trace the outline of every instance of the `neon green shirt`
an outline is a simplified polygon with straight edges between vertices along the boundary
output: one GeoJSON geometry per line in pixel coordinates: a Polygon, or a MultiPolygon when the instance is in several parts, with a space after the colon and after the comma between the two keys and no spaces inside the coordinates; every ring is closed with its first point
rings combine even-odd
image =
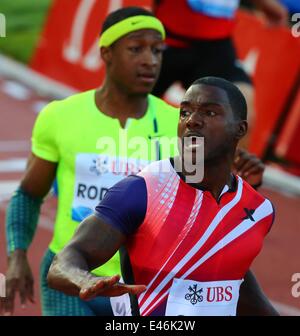
{"type": "MultiPolygon", "coordinates": [[[[61,101],[55,101],[46,106],[39,115],[34,126],[32,140],[32,151],[36,156],[48,161],[57,162],[58,207],[54,229],[54,235],[49,247],[53,253],[58,253],[72,237],[77,226],[87,215],[91,214],[108,189],[127,175],[136,173],[151,161],[170,156],[176,154],[177,148],[176,139],[173,147],[163,146],[164,137],[177,137],[178,110],[150,94],[147,112],[141,119],[130,119],[126,129],[122,129],[118,120],[107,116],[99,111],[95,104],[95,89],[85,92],[74,95],[61,101]],[[158,139],[162,143],[158,148],[158,139]],[[142,141],[136,137],[142,137],[142,141]]],[[[100,268],[94,271],[97,275],[111,275],[119,272],[119,257],[117,253],[111,260],[100,268]]]]}

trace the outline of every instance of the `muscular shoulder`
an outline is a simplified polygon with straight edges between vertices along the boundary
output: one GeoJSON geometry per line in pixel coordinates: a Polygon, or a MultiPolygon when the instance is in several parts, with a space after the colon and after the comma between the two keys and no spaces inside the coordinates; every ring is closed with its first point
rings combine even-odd
{"type": "Polygon", "coordinates": [[[123,234],[128,235],[134,233],[136,230],[142,223],[145,217],[147,209],[147,190],[145,181],[143,177],[133,175],[124,179],[109,189],[104,198],[95,209],[95,215],[103,219],[108,224],[122,232],[123,234]]]}
{"type": "Polygon", "coordinates": [[[84,92],[75,94],[64,99],[60,100],[55,100],[50,103],[44,107],[40,114],[41,115],[48,118],[59,118],[60,120],[64,118],[68,118],[71,113],[74,117],[75,112],[81,110],[80,106],[87,106],[89,101],[92,102],[92,99],[94,90],[84,92]]]}

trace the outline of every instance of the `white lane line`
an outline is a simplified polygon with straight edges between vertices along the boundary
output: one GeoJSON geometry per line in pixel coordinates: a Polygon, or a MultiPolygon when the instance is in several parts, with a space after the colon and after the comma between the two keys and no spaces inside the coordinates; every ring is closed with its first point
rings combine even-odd
{"type": "Polygon", "coordinates": [[[0,54],[0,73],[3,77],[12,78],[17,81],[24,83],[28,87],[29,87],[39,94],[48,97],[64,98],[68,96],[73,94],[78,91],[73,88],[56,81],[37,72],[24,65],[13,60],[0,54]]]}
{"type": "Polygon", "coordinates": [[[20,182],[19,180],[8,180],[6,181],[0,181],[0,202],[6,201],[6,200],[10,199],[10,198],[15,190],[16,190],[20,182]]]}
{"type": "Polygon", "coordinates": [[[300,309],[296,308],[296,307],[281,303],[280,302],[272,301],[272,303],[277,310],[278,310],[280,314],[287,316],[300,316],[300,309]]]}
{"type": "Polygon", "coordinates": [[[47,230],[48,231],[53,232],[54,220],[50,219],[49,218],[49,217],[44,215],[40,215],[40,217],[39,221],[38,226],[43,228],[47,230]]]}
{"type": "Polygon", "coordinates": [[[300,178],[271,166],[266,166],[266,169],[264,175],[264,186],[276,188],[277,191],[284,192],[284,191],[292,194],[299,195],[300,195],[300,178]]]}
{"type": "Polygon", "coordinates": [[[26,166],[27,158],[15,158],[11,159],[5,160],[0,160],[0,173],[22,172],[25,170],[26,166]]]}
{"type": "Polygon", "coordinates": [[[32,104],[32,108],[35,114],[36,112],[36,114],[40,113],[43,108],[47,105],[48,105],[49,102],[48,101],[44,101],[41,100],[37,101],[32,104]]]}
{"type": "Polygon", "coordinates": [[[14,141],[9,140],[5,141],[6,140],[1,140],[0,143],[0,152],[16,152],[21,151],[19,152],[31,150],[30,149],[30,141],[26,140],[14,141]]]}
{"type": "Polygon", "coordinates": [[[31,94],[29,90],[23,85],[17,82],[9,80],[6,80],[2,85],[2,87],[1,88],[4,93],[15,99],[20,100],[24,100],[22,101],[29,99],[31,94]]]}

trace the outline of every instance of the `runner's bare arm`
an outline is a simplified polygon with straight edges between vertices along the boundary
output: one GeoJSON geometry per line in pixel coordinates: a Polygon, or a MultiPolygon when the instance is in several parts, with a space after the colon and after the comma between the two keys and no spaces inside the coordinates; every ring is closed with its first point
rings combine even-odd
{"type": "Polygon", "coordinates": [[[105,263],[115,254],[126,239],[125,235],[104,222],[103,220],[92,214],[82,222],[78,228],[73,238],[67,246],[59,253],[55,257],[48,273],[48,283],[51,288],[62,291],[69,295],[78,295],[83,299],[90,299],[97,296],[118,296],[126,293],[137,294],[145,290],[147,287],[140,285],[128,285],[119,283],[120,275],[114,275],[110,277],[98,277],[91,274],[90,271],[99,266],[105,263]]]}
{"type": "Polygon", "coordinates": [[[27,300],[34,302],[33,281],[32,273],[27,259],[26,248],[20,248],[15,241],[15,234],[19,237],[27,237],[28,232],[34,233],[33,229],[34,225],[31,221],[24,219],[33,217],[37,218],[41,201],[40,201],[49,191],[55,177],[57,164],[52,162],[41,159],[33,154],[31,154],[28,160],[25,173],[20,185],[23,195],[22,200],[11,204],[7,214],[13,215],[13,221],[20,216],[20,220],[12,225],[8,223],[6,236],[8,237],[8,243],[10,254],[8,258],[8,269],[6,273],[6,298],[1,299],[0,304],[0,314],[5,314],[9,315],[13,313],[14,309],[14,302],[17,291],[20,293],[21,304],[25,305],[27,300]],[[22,205],[22,209],[18,207],[19,202],[24,202],[25,198],[29,200],[27,206],[22,205]],[[28,212],[34,212],[35,210],[38,213],[29,216],[28,212]],[[38,204],[34,210],[31,204],[38,204]],[[17,225],[20,230],[15,230],[17,225]],[[26,227],[26,225],[31,225],[31,227],[26,227]],[[16,216],[16,211],[19,214],[16,216]],[[22,233],[17,231],[22,231],[22,233]]]}
{"type": "MultiPolygon", "coordinates": [[[[57,164],[52,162],[41,159],[31,153],[28,159],[25,173],[21,181],[20,186],[21,189],[32,198],[44,198],[50,190],[56,174],[57,164]]],[[[16,254],[19,258],[27,252],[18,248],[11,254],[10,259],[16,254]]]]}
{"type": "Polygon", "coordinates": [[[249,270],[246,274],[244,281],[241,286],[240,291],[240,295],[237,310],[237,315],[244,316],[250,315],[253,316],[279,316],[279,314],[273,306],[260,287],[252,271],[249,270]]]}
{"type": "Polygon", "coordinates": [[[57,163],[44,160],[38,157],[31,153],[27,164],[26,171],[23,177],[20,185],[23,190],[33,197],[45,197],[49,191],[56,175],[57,163]]]}

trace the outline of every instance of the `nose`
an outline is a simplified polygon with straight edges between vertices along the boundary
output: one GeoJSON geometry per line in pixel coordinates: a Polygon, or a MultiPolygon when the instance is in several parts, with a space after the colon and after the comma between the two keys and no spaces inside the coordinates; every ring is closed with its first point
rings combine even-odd
{"type": "Polygon", "coordinates": [[[153,51],[151,47],[147,48],[143,54],[143,60],[142,60],[144,65],[147,66],[154,67],[158,65],[159,63],[159,58],[153,51]]]}
{"type": "Polygon", "coordinates": [[[202,128],[204,123],[203,120],[203,118],[201,114],[196,112],[193,112],[189,117],[186,122],[186,124],[187,128],[191,129],[202,128]]]}

